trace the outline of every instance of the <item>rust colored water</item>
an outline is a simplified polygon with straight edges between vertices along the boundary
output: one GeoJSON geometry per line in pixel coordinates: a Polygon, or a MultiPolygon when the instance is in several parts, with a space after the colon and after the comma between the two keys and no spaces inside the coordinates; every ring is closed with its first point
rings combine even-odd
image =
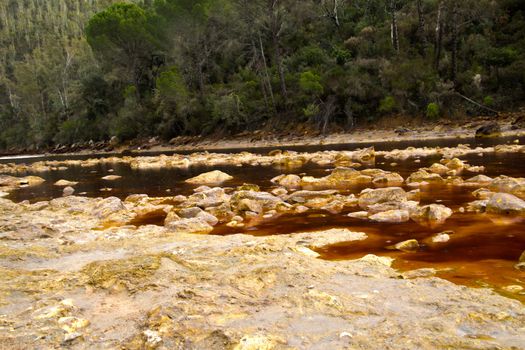
{"type": "MultiPolygon", "coordinates": [[[[382,224],[348,218],[345,212],[334,214],[323,211],[309,212],[298,215],[284,215],[271,218],[257,218],[247,222],[244,228],[229,228],[224,225],[216,227],[213,234],[222,235],[238,233],[257,235],[270,235],[338,228],[343,228],[367,233],[368,237],[365,241],[345,243],[324,247],[318,251],[324,259],[337,260],[359,258],[367,254],[395,257],[394,267],[404,271],[430,267],[437,270],[437,275],[455,283],[478,287],[491,287],[503,294],[525,301],[525,294],[507,292],[503,287],[513,285],[525,288],[525,273],[513,268],[525,247],[525,220],[518,218],[499,218],[481,214],[454,214],[441,228],[429,229],[412,222],[400,224],[382,224]],[[408,239],[417,239],[421,245],[417,252],[402,252],[390,249],[392,245],[408,239]],[[432,243],[431,238],[442,231],[451,231],[450,240],[445,243],[432,243]]],[[[67,170],[38,174],[46,179],[46,183],[39,186],[22,189],[11,194],[10,198],[16,201],[29,200],[33,202],[61,196],[61,189],[52,185],[56,180],[65,179],[81,182],[75,187],[76,193],[96,197],[116,196],[124,199],[129,194],[143,193],[153,196],[189,195],[195,187],[184,183],[185,179],[213,169],[223,170],[235,177],[224,186],[234,187],[246,183],[257,183],[263,191],[273,187],[269,179],[280,174],[293,172],[273,167],[237,167],[233,166],[205,167],[195,167],[185,170],[157,170],[137,171],[124,164],[114,165],[101,165],[93,168],[71,167],[67,170]],[[105,181],[100,178],[109,174],[122,175],[121,179],[114,181],[105,181]],[[111,191],[100,191],[109,187],[111,191]]],[[[485,175],[492,177],[502,175],[525,177],[525,153],[511,154],[486,154],[481,157],[474,154],[461,158],[473,165],[482,165],[486,167],[485,175]]],[[[473,200],[472,189],[448,186],[424,187],[421,194],[421,204],[441,203],[455,210],[473,200]]],[[[421,158],[421,164],[411,160],[404,161],[393,167],[386,159],[378,158],[375,167],[398,172],[404,177],[420,168],[439,161],[439,157],[421,158]]],[[[304,167],[293,171],[319,177],[326,175],[328,168],[308,164],[304,167]]],[[[166,213],[160,213],[149,218],[142,218],[134,224],[138,225],[162,223],[166,213]]],[[[353,188],[349,193],[358,193],[362,188],[353,188]]],[[[302,151],[317,151],[313,146],[302,151]]]]}

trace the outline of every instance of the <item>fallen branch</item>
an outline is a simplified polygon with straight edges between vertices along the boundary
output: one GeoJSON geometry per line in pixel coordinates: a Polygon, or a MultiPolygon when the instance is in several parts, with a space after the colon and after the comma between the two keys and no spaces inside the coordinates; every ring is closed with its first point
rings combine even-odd
{"type": "Polygon", "coordinates": [[[477,102],[457,92],[456,93],[456,94],[464,99],[469,102],[481,108],[491,112],[495,114],[499,114],[499,112],[492,109],[477,102]]]}

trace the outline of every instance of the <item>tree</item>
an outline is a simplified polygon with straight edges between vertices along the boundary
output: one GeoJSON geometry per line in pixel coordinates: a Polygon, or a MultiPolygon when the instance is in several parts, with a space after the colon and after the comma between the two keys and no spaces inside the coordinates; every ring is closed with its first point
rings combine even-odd
{"type": "Polygon", "coordinates": [[[135,86],[139,98],[143,97],[146,92],[151,88],[154,80],[151,75],[163,62],[157,58],[163,54],[160,52],[161,46],[156,29],[153,25],[154,19],[150,13],[134,4],[118,3],[95,15],[89,22],[86,29],[87,40],[104,65],[111,68],[118,67],[122,69],[129,82],[135,86]]]}

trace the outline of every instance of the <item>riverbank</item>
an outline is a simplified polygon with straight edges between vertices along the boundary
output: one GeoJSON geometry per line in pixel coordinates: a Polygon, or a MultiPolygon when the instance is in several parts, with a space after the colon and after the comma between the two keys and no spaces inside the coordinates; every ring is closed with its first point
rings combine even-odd
{"type": "Polygon", "coordinates": [[[164,142],[156,138],[132,140],[120,143],[117,139],[93,143],[82,143],[70,145],[58,145],[50,149],[26,149],[5,151],[3,156],[48,155],[100,155],[120,153],[127,155],[137,155],[153,152],[178,152],[232,150],[251,150],[257,148],[274,148],[285,149],[289,147],[308,146],[325,146],[343,144],[367,145],[375,143],[400,142],[432,140],[464,140],[474,138],[481,127],[496,123],[501,130],[495,136],[504,137],[518,137],[525,136],[525,113],[521,112],[503,114],[499,116],[481,116],[457,121],[447,120],[441,120],[433,122],[403,118],[395,118],[387,122],[383,121],[370,126],[361,126],[347,132],[334,132],[324,135],[308,126],[302,125],[295,129],[284,132],[279,132],[264,130],[259,130],[226,136],[221,135],[199,136],[183,136],[164,142]]]}

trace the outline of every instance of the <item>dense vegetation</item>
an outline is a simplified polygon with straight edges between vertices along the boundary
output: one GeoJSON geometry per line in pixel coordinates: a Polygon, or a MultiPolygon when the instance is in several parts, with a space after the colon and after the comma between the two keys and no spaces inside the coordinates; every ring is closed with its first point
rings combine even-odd
{"type": "Polygon", "coordinates": [[[0,3],[0,147],[45,147],[53,144],[105,139],[115,134],[122,139],[158,135],[167,138],[179,135],[206,134],[216,130],[231,133],[263,127],[278,128],[308,122],[323,131],[332,124],[345,128],[397,113],[429,118],[480,113],[479,106],[467,101],[466,97],[494,109],[511,109],[523,100],[525,85],[525,2],[520,0],[154,0],[119,2],[108,0],[5,0],[0,3]]]}

